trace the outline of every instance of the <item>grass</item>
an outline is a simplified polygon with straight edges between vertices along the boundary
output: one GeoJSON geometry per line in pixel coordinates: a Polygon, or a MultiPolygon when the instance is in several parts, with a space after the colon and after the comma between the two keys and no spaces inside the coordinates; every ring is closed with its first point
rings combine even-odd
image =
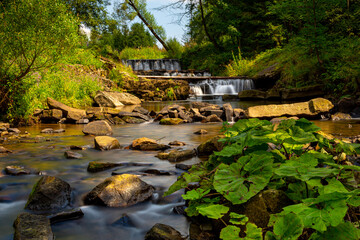
{"type": "Polygon", "coordinates": [[[167,54],[166,55],[166,51],[158,49],[157,47],[144,47],[142,48],[137,49],[135,48],[125,48],[125,49],[121,51],[119,58],[122,59],[159,59],[166,58],[167,54]]]}

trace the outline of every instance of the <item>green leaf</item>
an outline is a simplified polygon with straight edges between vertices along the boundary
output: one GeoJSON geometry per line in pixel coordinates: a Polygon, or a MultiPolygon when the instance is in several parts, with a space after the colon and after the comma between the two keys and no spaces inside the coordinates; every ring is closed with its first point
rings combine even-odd
{"type": "Polygon", "coordinates": [[[245,225],[248,221],[248,217],[247,217],[244,215],[239,214],[232,212],[230,214],[230,223],[237,225],[245,225]]]}
{"type": "Polygon", "coordinates": [[[196,189],[194,189],[190,191],[189,190],[186,194],[182,195],[183,199],[186,200],[197,200],[202,198],[207,194],[210,192],[210,188],[209,190],[205,190],[200,188],[196,189]]]}
{"type": "Polygon", "coordinates": [[[269,183],[273,171],[272,167],[273,159],[271,153],[258,155],[246,156],[239,158],[237,162],[230,165],[221,164],[215,174],[214,179],[214,188],[226,198],[234,204],[240,204],[245,202],[260,191],[269,183]]]}
{"type": "Polygon", "coordinates": [[[354,226],[351,222],[344,222],[346,223],[342,223],[335,227],[329,227],[327,231],[323,232],[324,233],[318,232],[312,234],[309,240],[333,240],[331,239],[338,240],[336,239],[356,240],[360,239],[360,230],[354,226]]]}
{"type": "Polygon", "coordinates": [[[225,206],[217,204],[213,204],[215,205],[203,205],[199,206],[196,208],[197,210],[200,214],[209,218],[216,219],[218,219],[224,216],[229,210],[229,208],[225,206]]]}
{"type": "Polygon", "coordinates": [[[249,222],[246,226],[246,232],[245,230],[246,236],[245,238],[242,239],[247,240],[262,240],[262,229],[257,227],[255,224],[249,222]]]}
{"type": "Polygon", "coordinates": [[[302,118],[296,121],[295,126],[297,126],[299,127],[306,132],[312,132],[310,133],[316,132],[321,130],[321,128],[317,127],[314,123],[304,118],[302,118]]]}
{"type": "Polygon", "coordinates": [[[289,214],[281,215],[272,215],[270,221],[274,221],[275,219],[275,223],[273,226],[274,237],[279,240],[296,240],[302,234],[304,226],[301,220],[298,216],[293,213],[287,213],[289,214]]]}
{"type": "Polygon", "coordinates": [[[220,239],[227,240],[240,240],[241,238],[239,236],[241,230],[240,228],[233,225],[228,225],[228,226],[222,229],[220,233],[220,239]]]}
{"type": "Polygon", "coordinates": [[[283,209],[285,214],[292,212],[296,214],[301,219],[303,223],[305,228],[312,228],[318,231],[322,232],[326,231],[328,226],[336,226],[342,222],[345,215],[347,211],[348,207],[345,200],[347,198],[346,194],[342,194],[336,192],[336,193],[320,195],[318,198],[311,198],[303,200],[303,203],[289,206],[283,209]]]}

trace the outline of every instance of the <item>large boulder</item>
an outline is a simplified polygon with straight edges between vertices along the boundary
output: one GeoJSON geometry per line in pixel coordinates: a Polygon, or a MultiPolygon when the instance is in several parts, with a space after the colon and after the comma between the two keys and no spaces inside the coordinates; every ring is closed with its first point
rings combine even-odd
{"type": "Polygon", "coordinates": [[[172,227],[164,224],[157,223],[147,232],[145,236],[145,240],[182,240],[186,238],[182,237],[181,233],[172,227]]]}
{"type": "Polygon", "coordinates": [[[104,205],[110,207],[127,207],[146,200],[151,197],[154,191],[154,187],[146,183],[139,178],[135,175],[127,174],[120,175],[116,175],[108,178],[103,182],[96,186],[91,192],[87,194],[84,200],[85,204],[104,205]]]}
{"type": "Polygon", "coordinates": [[[50,220],[46,216],[42,215],[38,215],[27,213],[20,213],[14,223],[15,232],[14,235],[14,240],[28,240],[32,239],[41,240],[53,240],[54,236],[50,224],[50,220]]]}
{"type": "Polygon", "coordinates": [[[47,98],[47,102],[50,109],[58,109],[62,111],[65,118],[71,121],[77,121],[86,117],[86,112],[85,110],[77,109],[70,107],[51,98],[47,98]]]}
{"type": "Polygon", "coordinates": [[[100,107],[109,107],[113,108],[120,107],[124,105],[137,105],[141,104],[141,100],[137,97],[133,95],[128,93],[114,92],[99,91],[95,97],[93,98],[100,107]]]}
{"type": "Polygon", "coordinates": [[[124,116],[131,117],[142,119],[146,121],[149,121],[150,119],[150,117],[146,115],[136,112],[131,112],[133,113],[127,112],[119,112],[118,116],[121,118],[126,117],[124,116]]]}
{"type": "Polygon", "coordinates": [[[252,118],[271,118],[285,116],[313,117],[323,113],[329,112],[334,106],[329,100],[321,98],[317,98],[311,100],[307,102],[296,103],[292,104],[268,105],[261,105],[247,108],[246,113],[247,117],[252,118]]]}
{"type": "Polygon", "coordinates": [[[34,186],[32,191],[26,204],[25,209],[31,210],[48,211],[60,210],[66,207],[70,204],[71,198],[71,188],[69,184],[59,178],[51,176],[43,176],[34,186]]]}
{"type": "Polygon", "coordinates": [[[234,111],[230,103],[225,103],[227,104],[223,104],[223,108],[224,112],[223,116],[222,116],[224,120],[228,122],[232,122],[233,120],[234,115],[234,111]]]}
{"type": "Polygon", "coordinates": [[[106,121],[100,120],[98,121],[91,122],[84,127],[83,132],[86,135],[94,135],[99,136],[112,135],[112,128],[106,121]]]}
{"type": "Polygon", "coordinates": [[[48,110],[43,110],[41,115],[40,116],[42,122],[51,122],[55,121],[57,122],[63,118],[63,111],[58,109],[50,109],[48,110]]]}
{"type": "Polygon", "coordinates": [[[121,147],[119,141],[115,138],[107,136],[96,136],[94,140],[95,144],[95,148],[102,151],[105,150],[120,149],[121,147]]]}

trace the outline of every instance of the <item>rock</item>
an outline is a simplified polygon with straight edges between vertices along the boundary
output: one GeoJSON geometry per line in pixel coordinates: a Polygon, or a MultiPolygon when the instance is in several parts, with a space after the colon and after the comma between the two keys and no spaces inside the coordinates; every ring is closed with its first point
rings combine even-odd
{"type": "Polygon", "coordinates": [[[103,135],[112,135],[113,132],[111,127],[106,121],[100,120],[99,121],[95,121],[88,124],[84,127],[83,132],[86,135],[105,136],[103,135]]]}
{"type": "Polygon", "coordinates": [[[150,150],[148,151],[155,150],[165,150],[170,148],[170,146],[162,144],[158,144],[155,140],[147,138],[143,137],[145,138],[140,138],[133,141],[130,147],[131,149],[136,150],[141,150],[145,151],[150,150]]]}
{"type": "Polygon", "coordinates": [[[97,138],[96,136],[94,140],[95,144],[95,148],[102,151],[105,150],[120,149],[121,147],[119,141],[115,138],[107,136],[98,136],[97,138]]]}
{"type": "Polygon", "coordinates": [[[118,175],[107,178],[105,181],[96,186],[91,192],[86,195],[84,202],[87,204],[104,205],[110,207],[127,207],[146,200],[151,197],[154,191],[154,187],[142,181],[141,179],[134,175],[126,174],[121,174],[123,175],[118,175]]]}
{"type": "Polygon", "coordinates": [[[143,172],[145,173],[155,175],[161,176],[162,175],[167,175],[167,176],[171,175],[175,175],[177,173],[163,170],[153,169],[148,169],[144,171],[143,172]]]}
{"type": "Polygon", "coordinates": [[[41,130],[41,133],[52,133],[55,131],[51,128],[48,128],[41,130]]]}
{"type": "Polygon", "coordinates": [[[19,175],[40,174],[38,173],[40,172],[33,169],[22,166],[10,165],[12,166],[6,166],[5,169],[4,168],[6,174],[11,175],[17,176],[19,175]]]}
{"type": "Polygon", "coordinates": [[[114,108],[123,106],[124,105],[139,105],[141,104],[141,100],[137,97],[129,93],[113,92],[99,91],[95,97],[94,99],[99,106],[102,107],[110,107],[114,108]]]}
{"type": "Polygon", "coordinates": [[[123,166],[123,164],[119,163],[101,162],[95,161],[91,161],[93,162],[89,162],[87,170],[88,171],[93,173],[107,170],[113,168],[121,166],[123,166]]]}
{"type": "Polygon", "coordinates": [[[5,148],[6,147],[0,146],[0,154],[5,153],[12,153],[12,151],[5,148]]]}
{"type": "Polygon", "coordinates": [[[300,99],[305,99],[303,98],[311,99],[311,98],[324,96],[324,86],[322,85],[313,85],[315,86],[310,86],[306,87],[289,89],[282,89],[281,92],[281,97],[283,100],[300,99]]]}
{"type": "Polygon", "coordinates": [[[21,132],[19,129],[15,128],[9,128],[6,130],[10,133],[20,134],[21,132]]]}
{"type": "Polygon", "coordinates": [[[223,104],[224,113],[223,118],[224,120],[228,122],[232,122],[233,120],[234,115],[234,111],[230,103],[225,103],[227,104],[223,104]]]}
{"type": "Polygon", "coordinates": [[[160,120],[160,124],[163,125],[177,125],[183,123],[183,120],[178,118],[164,118],[160,120]]]}
{"type": "Polygon", "coordinates": [[[192,165],[189,165],[178,163],[175,165],[175,169],[176,168],[186,171],[190,169],[191,169],[192,165]]]}
{"type": "Polygon", "coordinates": [[[41,240],[51,240],[55,239],[51,229],[50,222],[50,221],[46,216],[27,213],[20,213],[14,223],[15,232],[14,235],[14,240],[28,240],[32,239],[41,240]]]}
{"type": "Polygon", "coordinates": [[[54,130],[53,133],[58,134],[56,133],[61,133],[65,132],[65,129],[56,129],[58,130],[54,130]]]}
{"type": "Polygon", "coordinates": [[[176,146],[185,146],[186,144],[186,143],[179,141],[172,141],[174,142],[170,142],[169,145],[176,146]]]}
{"type": "Polygon", "coordinates": [[[149,121],[150,119],[151,118],[146,115],[140,114],[142,113],[132,112],[133,113],[125,112],[121,112],[117,115],[121,118],[125,117],[125,116],[137,118],[142,119],[146,121],[149,121]]]}
{"type": "Polygon", "coordinates": [[[168,113],[170,118],[178,118],[179,116],[177,111],[169,111],[168,113]]]}
{"type": "Polygon", "coordinates": [[[256,90],[255,89],[251,90],[245,90],[238,93],[238,98],[243,100],[248,99],[250,100],[255,99],[266,99],[266,92],[260,90],[256,90]]]}
{"type": "Polygon", "coordinates": [[[220,139],[224,136],[217,136],[213,138],[212,138],[201,144],[197,147],[197,154],[200,156],[207,156],[211,155],[214,151],[221,151],[223,147],[223,144],[219,142],[219,138],[220,139]]]}
{"type": "Polygon", "coordinates": [[[25,209],[32,210],[47,211],[60,210],[66,207],[70,204],[71,198],[71,188],[69,184],[59,178],[51,176],[44,176],[34,185],[33,189],[25,206],[25,209]]]}
{"type": "Polygon", "coordinates": [[[127,123],[122,119],[117,116],[116,116],[113,118],[112,119],[113,124],[118,125],[122,125],[127,123]]]}
{"type": "Polygon", "coordinates": [[[45,142],[46,140],[46,138],[42,136],[38,135],[34,138],[34,142],[36,143],[45,142]]]}
{"type": "Polygon", "coordinates": [[[70,107],[55,100],[51,98],[47,98],[47,102],[50,109],[58,109],[62,111],[64,116],[65,117],[69,120],[73,121],[77,121],[81,119],[86,117],[86,112],[85,110],[77,109],[70,107]]]}
{"type": "Polygon", "coordinates": [[[240,119],[242,119],[246,118],[246,115],[244,110],[239,108],[232,109],[234,110],[234,120],[237,121],[240,119]]]}
{"type": "Polygon", "coordinates": [[[129,216],[125,213],[123,213],[121,218],[112,223],[111,226],[115,226],[130,227],[135,227],[134,223],[132,221],[129,216]]]}
{"type": "Polygon", "coordinates": [[[246,115],[251,118],[271,118],[285,116],[313,117],[314,117],[322,113],[325,113],[331,110],[333,107],[332,103],[328,100],[321,98],[317,98],[306,102],[297,103],[291,104],[269,105],[262,105],[258,106],[250,107],[246,110],[246,115]]]}
{"type": "Polygon", "coordinates": [[[127,116],[125,116],[121,119],[123,120],[127,123],[132,124],[140,124],[146,122],[145,120],[139,118],[127,116]]]}
{"type": "Polygon", "coordinates": [[[356,100],[352,98],[348,97],[344,97],[346,98],[342,98],[337,104],[339,113],[350,113],[353,109],[357,107],[356,100]]]}
{"type": "Polygon", "coordinates": [[[236,95],[225,94],[222,96],[222,100],[225,101],[231,101],[238,100],[238,96],[236,95]]]}
{"type": "Polygon", "coordinates": [[[268,89],[274,86],[277,81],[278,80],[279,80],[281,72],[281,65],[278,63],[276,63],[260,71],[256,74],[255,73],[254,81],[256,86],[260,86],[263,88],[268,89]]]}
{"type": "Polygon", "coordinates": [[[250,222],[255,223],[257,226],[262,228],[267,227],[271,214],[275,214],[281,212],[283,208],[289,205],[293,204],[293,203],[282,190],[266,190],[261,192],[252,198],[246,203],[243,206],[244,211],[242,211],[239,213],[244,214],[248,217],[250,222]]]}
{"type": "Polygon", "coordinates": [[[77,209],[73,209],[60,212],[50,215],[47,216],[47,217],[50,221],[51,225],[52,224],[69,220],[72,220],[81,218],[85,215],[84,214],[80,208],[75,208],[77,209]]]}
{"type": "Polygon", "coordinates": [[[81,119],[77,121],[76,120],[76,124],[88,124],[89,123],[89,119],[81,119]]]}
{"type": "Polygon", "coordinates": [[[7,123],[0,122],[0,128],[5,128],[6,129],[10,128],[10,125],[11,124],[7,123]]]}
{"type": "Polygon", "coordinates": [[[190,159],[195,156],[196,156],[196,154],[195,150],[173,150],[168,153],[166,153],[162,152],[157,154],[156,157],[162,160],[167,160],[171,162],[175,162],[182,161],[190,159]]]}
{"type": "Polygon", "coordinates": [[[146,109],[142,107],[138,106],[134,108],[133,112],[139,113],[145,115],[149,115],[149,111],[146,109]]]}
{"type": "Polygon", "coordinates": [[[211,122],[222,122],[222,119],[218,117],[218,116],[214,114],[214,115],[207,116],[205,120],[201,121],[204,123],[211,122]]]}
{"type": "Polygon", "coordinates": [[[207,134],[208,132],[208,131],[204,129],[201,129],[193,133],[199,135],[207,134]]]}
{"type": "Polygon", "coordinates": [[[70,148],[72,150],[86,150],[86,147],[80,146],[71,145],[70,148]]]}
{"type": "Polygon", "coordinates": [[[207,226],[207,224],[202,224],[190,222],[189,232],[190,238],[192,240],[214,240],[218,239],[213,232],[211,226],[207,226]]]}
{"type": "Polygon", "coordinates": [[[67,159],[79,159],[83,157],[83,155],[72,151],[66,151],[64,154],[67,159]]]}
{"type": "Polygon", "coordinates": [[[57,122],[63,118],[63,112],[61,110],[57,109],[51,109],[47,110],[43,110],[40,119],[41,117],[42,122],[53,122],[53,121],[57,122]]]}
{"type": "Polygon", "coordinates": [[[349,114],[338,112],[332,115],[331,116],[331,120],[334,121],[345,120],[349,120],[353,118],[349,115],[349,114]]]}
{"type": "Polygon", "coordinates": [[[220,107],[214,104],[212,104],[205,102],[192,102],[191,104],[191,108],[195,108],[200,109],[206,107],[212,106],[213,107],[217,106],[219,110],[220,108],[220,107]]]}
{"type": "Polygon", "coordinates": [[[145,240],[181,240],[186,239],[182,237],[181,233],[176,230],[172,227],[164,224],[157,223],[147,232],[145,236],[145,240]]]}
{"type": "Polygon", "coordinates": [[[0,136],[3,137],[9,134],[9,132],[8,131],[4,131],[2,132],[1,132],[0,136]]]}

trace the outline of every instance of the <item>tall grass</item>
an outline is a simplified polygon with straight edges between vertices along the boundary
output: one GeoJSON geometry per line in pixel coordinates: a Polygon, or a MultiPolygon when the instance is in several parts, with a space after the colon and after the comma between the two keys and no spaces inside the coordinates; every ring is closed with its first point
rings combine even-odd
{"type": "Polygon", "coordinates": [[[233,59],[233,61],[226,66],[226,75],[231,76],[243,76],[248,75],[252,68],[253,68],[255,61],[255,60],[246,59],[242,57],[240,49],[239,48],[238,54],[237,56],[232,53],[233,59]]]}

